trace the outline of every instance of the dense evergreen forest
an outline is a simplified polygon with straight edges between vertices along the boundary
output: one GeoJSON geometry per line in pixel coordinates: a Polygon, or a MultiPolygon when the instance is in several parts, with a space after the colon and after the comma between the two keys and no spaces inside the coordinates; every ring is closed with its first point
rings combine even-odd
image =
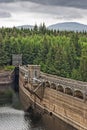
{"type": "Polygon", "coordinates": [[[49,30],[45,27],[45,24],[43,24],[38,27],[36,24],[33,29],[26,29],[20,28],[22,29],[12,28],[0,28],[0,66],[10,65],[11,64],[12,54],[20,54],[20,52],[23,56],[23,64],[40,64],[43,72],[54,74],[59,76],[71,78],[84,81],[87,81],[87,33],[85,32],[73,32],[63,31],[49,30]]]}

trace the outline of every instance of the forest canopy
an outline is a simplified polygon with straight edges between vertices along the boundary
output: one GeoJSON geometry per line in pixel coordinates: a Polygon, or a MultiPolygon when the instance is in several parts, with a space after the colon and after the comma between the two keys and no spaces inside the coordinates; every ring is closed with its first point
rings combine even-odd
{"type": "Polygon", "coordinates": [[[53,74],[64,77],[76,79],[78,80],[87,81],[87,34],[85,31],[81,32],[64,31],[48,30],[45,26],[44,24],[39,26],[35,25],[33,29],[22,29],[24,28],[18,29],[14,27],[12,28],[0,28],[0,66],[11,65],[12,61],[12,54],[22,54],[23,58],[23,64],[37,64],[41,65],[41,70],[44,72],[53,74]]]}

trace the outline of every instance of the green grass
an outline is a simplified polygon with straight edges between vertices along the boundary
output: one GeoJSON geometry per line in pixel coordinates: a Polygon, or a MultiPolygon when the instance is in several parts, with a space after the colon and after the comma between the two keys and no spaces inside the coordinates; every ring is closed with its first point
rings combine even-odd
{"type": "Polygon", "coordinates": [[[5,65],[4,70],[9,71],[14,70],[15,66],[6,66],[5,65]]]}

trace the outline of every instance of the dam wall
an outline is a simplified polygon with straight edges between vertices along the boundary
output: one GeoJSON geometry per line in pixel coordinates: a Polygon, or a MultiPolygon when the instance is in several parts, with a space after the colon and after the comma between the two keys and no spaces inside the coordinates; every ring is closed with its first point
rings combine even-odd
{"type": "Polygon", "coordinates": [[[9,89],[7,88],[13,87],[14,78],[15,78],[14,70],[12,71],[6,71],[0,72],[0,90],[9,89]]]}
{"type": "Polygon", "coordinates": [[[77,97],[75,95],[76,90],[77,92],[77,88],[79,91],[81,86],[82,86],[81,91],[85,93],[83,93],[85,96],[86,92],[85,91],[87,87],[87,83],[75,81],[73,82],[70,82],[72,81],[68,79],[67,78],[65,82],[65,77],[62,81],[62,78],[57,80],[57,77],[53,76],[55,77],[48,75],[49,76],[40,75],[39,79],[34,79],[37,81],[41,80],[40,81],[46,85],[44,86],[42,85],[40,86],[41,83],[39,83],[36,87],[35,82],[35,80],[33,83],[33,77],[32,75],[32,80],[27,80],[30,82],[25,83],[25,76],[28,71],[20,70],[19,73],[19,92],[20,98],[25,110],[29,109],[30,105],[34,110],[37,110],[40,114],[44,115],[44,113],[46,113],[50,116],[51,116],[56,119],[58,118],[71,125],[78,130],[87,130],[87,101],[86,96],[80,97],[78,92],[77,97]],[[74,95],[70,95],[71,93],[64,93],[63,91],[59,91],[58,86],[53,85],[53,80],[55,84],[56,83],[59,82],[61,86],[62,83],[64,86],[66,91],[66,86],[70,85],[72,86],[74,82],[74,89],[73,88],[74,95]],[[39,97],[40,94],[41,96],[41,90],[42,90],[44,89],[42,98],[39,97]],[[46,84],[50,81],[50,86],[46,84]],[[75,86],[76,84],[76,88],[75,90],[75,86]],[[43,77],[43,79],[40,78],[43,77]],[[52,84],[51,82],[52,80],[52,84]],[[65,84],[66,82],[66,85],[65,84]]]}

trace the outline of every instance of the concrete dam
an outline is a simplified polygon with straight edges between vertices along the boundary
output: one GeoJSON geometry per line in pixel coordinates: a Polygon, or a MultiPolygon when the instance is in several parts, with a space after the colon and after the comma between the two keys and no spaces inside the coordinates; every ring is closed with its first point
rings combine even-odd
{"type": "Polygon", "coordinates": [[[25,66],[25,65],[23,66],[19,66],[19,93],[21,101],[25,110],[34,109],[40,114],[46,113],[50,116],[54,117],[55,118],[59,118],[65,122],[71,125],[78,130],[87,130],[87,82],[78,81],[66,78],[61,77],[54,75],[47,74],[40,71],[40,66],[38,65],[29,65],[25,66]]]}

